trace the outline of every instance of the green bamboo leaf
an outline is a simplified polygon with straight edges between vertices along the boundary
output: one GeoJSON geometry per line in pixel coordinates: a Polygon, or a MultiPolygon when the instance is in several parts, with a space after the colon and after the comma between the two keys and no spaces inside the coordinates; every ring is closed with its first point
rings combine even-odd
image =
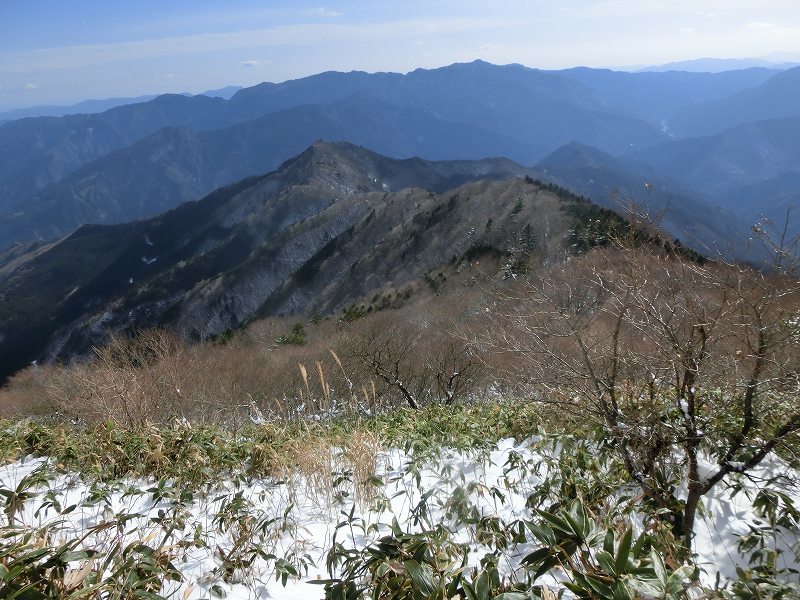
{"type": "Polygon", "coordinates": [[[428,565],[421,564],[415,560],[408,560],[403,563],[416,587],[424,596],[428,597],[432,596],[436,588],[436,586],[432,570],[428,565]]]}
{"type": "Polygon", "coordinates": [[[467,581],[464,581],[462,587],[467,600],[480,600],[477,595],[471,583],[467,581]]]}
{"type": "Polygon", "coordinates": [[[615,561],[615,569],[618,574],[622,574],[627,572],[628,559],[629,559],[632,540],[632,528],[628,528],[620,542],[615,561]]]}
{"type": "Polygon", "coordinates": [[[479,577],[475,581],[475,591],[478,597],[482,599],[488,599],[490,592],[490,581],[488,572],[484,570],[480,573],[479,577]]]}
{"type": "Polygon", "coordinates": [[[596,556],[596,559],[603,571],[608,575],[615,578],[618,576],[616,568],[615,561],[613,555],[605,551],[599,551],[596,556]]]}
{"type": "Polygon", "coordinates": [[[547,558],[553,555],[549,548],[540,548],[529,554],[522,559],[522,564],[529,566],[535,566],[539,564],[547,558]]]}
{"type": "Polygon", "coordinates": [[[613,590],[613,600],[631,600],[632,596],[631,591],[627,587],[621,580],[615,583],[613,590]]]}
{"type": "Polygon", "coordinates": [[[559,531],[568,535],[572,534],[573,530],[569,523],[548,512],[540,510],[537,510],[538,515],[559,531]]]}
{"type": "Polygon", "coordinates": [[[630,554],[636,559],[642,558],[643,552],[645,548],[650,541],[650,536],[644,533],[642,533],[637,539],[630,554]]]}
{"type": "Polygon", "coordinates": [[[89,551],[84,550],[80,551],[68,551],[63,553],[60,558],[62,562],[67,563],[82,560],[88,559],[91,555],[89,551]]]}
{"type": "Polygon", "coordinates": [[[612,555],[614,554],[615,538],[615,534],[613,529],[608,529],[605,535],[603,545],[603,549],[608,553],[612,555]]]}
{"type": "Polygon", "coordinates": [[[651,557],[652,567],[654,570],[656,578],[662,583],[666,583],[668,575],[665,566],[661,557],[654,549],[651,552],[651,557]]]}

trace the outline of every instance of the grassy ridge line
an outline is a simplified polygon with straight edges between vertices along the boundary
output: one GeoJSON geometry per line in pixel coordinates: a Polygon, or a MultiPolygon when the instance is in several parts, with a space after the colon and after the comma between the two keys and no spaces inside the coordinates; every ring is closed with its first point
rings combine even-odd
{"type": "Polygon", "coordinates": [[[196,484],[208,482],[221,475],[233,473],[250,477],[270,476],[301,461],[304,454],[333,447],[347,448],[362,435],[370,435],[383,447],[413,448],[416,453],[434,452],[443,447],[465,449],[489,446],[504,438],[522,439],[534,433],[541,420],[537,404],[518,402],[487,403],[447,407],[430,407],[417,411],[402,409],[369,418],[272,422],[247,428],[236,433],[212,426],[198,427],[175,422],[172,426],[146,425],[142,427],[126,428],[112,422],[79,426],[67,422],[49,423],[33,420],[0,421],[0,462],[7,464],[28,456],[49,457],[59,469],[76,472],[91,479],[110,480],[133,477],[169,477],[181,482],[196,484]]]}

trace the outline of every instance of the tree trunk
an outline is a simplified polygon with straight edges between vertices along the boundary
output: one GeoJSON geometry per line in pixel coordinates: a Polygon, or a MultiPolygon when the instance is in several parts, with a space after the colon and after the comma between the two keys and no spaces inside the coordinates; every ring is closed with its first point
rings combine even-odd
{"type": "Polygon", "coordinates": [[[683,543],[686,550],[691,553],[692,548],[694,523],[698,506],[701,498],[703,494],[699,486],[695,483],[691,483],[689,488],[684,510],[681,526],[681,534],[683,538],[683,543]]]}

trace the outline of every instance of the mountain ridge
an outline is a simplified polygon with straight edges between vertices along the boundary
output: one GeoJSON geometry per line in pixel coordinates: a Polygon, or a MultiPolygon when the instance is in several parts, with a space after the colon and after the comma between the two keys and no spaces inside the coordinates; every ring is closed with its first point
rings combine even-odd
{"type": "Polygon", "coordinates": [[[147,102],[117,107],[95,115],[21,119],[0,125],[0,212],[7,212],[27,198],[99,157],[130,145],[167,126],[184,126],[204,132],[257,119],[275,111],[311,104],[330,105],[362,92],[396,106],[426,111],[443,120],[479,127],[537,149],[531,162],[575,138],[610,151],[621,152],[667,139],[658,127],[629,116],[603,112],[603,103],[584,85],[566,77],[519,66],[499,67],[485,63],[469,63],[432,70],[417,70],[406,75],[329,72],[279,84],[263,84],[237,91],[229,100],[199,96],[163,95],[147,102]]]}
{"type": "MultiPolygon", "coordinates": [[[[478,179],[511,177],[523,186],[525,169],[503,159],[430,163],[419,159],[391,160],[354,145],[319,143],[269,174],[252,177],[220,189],[197,201],[184,203],[166,213],[143,221],[117,225],[85,225],[60,241],[15,263],[4,275],[0,313],[0,363],[16,369],[33,360],[62,358],[84,353],[112,331],[170,323],[194,337],[218,335],[252,317],[282,282],[298,271],[327,244],[342,235],[367,215],[376,202],[390,211],[387,223],[413,218],[418,209],[414,203],[431,202],[437,192],[411,187],[409,192],[393,191],[415,180],[432,188],[444,189],[478,179]]],[[[300,310],[296,299],[279,310],[300,310]]]]}

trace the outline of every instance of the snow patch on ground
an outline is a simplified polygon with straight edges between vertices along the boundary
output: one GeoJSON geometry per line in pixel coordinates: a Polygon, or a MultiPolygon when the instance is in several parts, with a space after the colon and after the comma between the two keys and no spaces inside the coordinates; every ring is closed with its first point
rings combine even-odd
{"type": "MultiPolygon", "coordinates": [[[[118,520],[124,513],[136,516],[121,525],[87,536],[84,547],[107,548],[114,542],[164,538],[165,533],[158,520],[180,514],[182,526],[167,534],[174,553],[173,562],[182,574],[183,582],[170,582],[161,594],[186,600],[207,598],[216,590],[232,600],[262,598],[302,599],[323,598],[323,588],[310,582],[328,577],[325,567],[326,554],[334,539],[361,549],[388,531],[393,518],[410,530],[425,491],[432,521],[455,527],[456,501],[467,498],[483,516],[495,515],[507,522],[532,515],[526,505],[527,497],[547,477],[546,454],[560,452],[557,443],[546,450],[533,440],[520,443],[504,439],[488,452],[460,452],[444,450],[431,459],[421,460],[396,449],[380,454],[376,471],[385,484],[372,499],[361,498],[342,469],[342,482],[314,480],[295,472],[279,480],[223,481],[202,490],[171,489],[168,482],[132,481],[110,484],[90,484],[74,474],[51,475],[15,517],[15,522],[34,528],[63,519],[56,529],[63,540],[81,534],[102,523],[118,520]],[[225,522],[225,515],[235,515],[237,505],[268,524],[260,543],[266,552],[298,562],[303,555],[309,557],[298,581],[290,578],[285,588],[275,577],[274,561],[258,559],[252,565],[224,581],[221,556],[236,551],[239,529],[235,521],[225,522]],[[47,493],[63,507],[75,505],[76,509],[61,517],[54,508],[41,508],[47,493]],[[363,528],[336,528],[350,513],[363,519],[363,528]],[[509,469],[511,463],[527,465],[524,469],[509,469]]],[[[742,489],[732,497],[726,485],[718,484],[706,498],[697,525],[696,549],[705,584],[713,585],[718,571],[722,580],[735,576],[736,565],[746,566],[748,561],[737,552],[737,539],[757,520],[750,501],[758,490],[756,482],[784,471],[786,467],[776,460],[758,470],[752,480],[741,479],[742,489]]],[[[13,490],[49,462],[42,458],[29,458],[0,468],[0,487],[13,490]]],[[[535,546],[516,547],[506,564],[512,568],[535,546]]],[[[800,505],[798,490],[787,486],[785,490],[800,505]]],[[[477,548],[470,556],[470,564],[477,564],[481,556],[477,548]]],[[[332,455],[333,470],[343,465],[332,455]]],[[[456,541],[470,543],[459,531],[456,541]]],[[[784,539],[787,547],[798,540],[784,539]]]]}

